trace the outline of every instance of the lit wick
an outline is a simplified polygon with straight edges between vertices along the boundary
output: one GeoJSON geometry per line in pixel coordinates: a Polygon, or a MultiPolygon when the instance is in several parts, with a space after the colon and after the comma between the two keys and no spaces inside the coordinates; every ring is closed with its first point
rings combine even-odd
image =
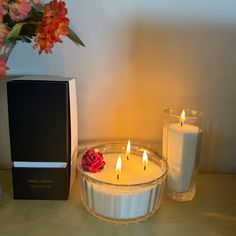
{"type": "Polygon", "coordinates": [[[119,156],[116,163],[116,179],[119,180],[120,179],[121,169],[121,156],[119,156]]]}
{"type": "Polygon", "coordinates": [[[130,152],[131,147],[130,140],[129,140],[127,144],[126,153],[126,159],[129,160],[130,152]]]}
{"type": "Polygon", "coordinates": [[[185,111],[183,110],[181,114],[180,121],[180,126],[182,127],[184,123],[185,119],[185,111]]]}
{"type": "Polygon", "coordinates": [[[119,174],[117,174],[117,180],[119,180],[119,174]]]}
{"type": "Polygon", "coordinates": [[[144,172],[146,170],[148,163],[148,159],[147,152],[144,150],[142,159],[143,163],[144,172]]]}

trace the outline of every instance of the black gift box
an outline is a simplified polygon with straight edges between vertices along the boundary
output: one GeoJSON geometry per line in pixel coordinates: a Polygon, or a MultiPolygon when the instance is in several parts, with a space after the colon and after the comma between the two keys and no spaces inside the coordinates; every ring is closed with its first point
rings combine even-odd
{"type": "Polygon", "coordinates": [[[78,138],[77,123],[77,108],[76,87],[74,78],[67,78],[47,76],[26,76],[11,80],[7,83],[8,99],[9,120],[10,136],[11,154],[13,165],[12,169],[14,198],[17,199],[67,199],[69,195],[69,191],[74,178],[77,153],[78,138]]]}

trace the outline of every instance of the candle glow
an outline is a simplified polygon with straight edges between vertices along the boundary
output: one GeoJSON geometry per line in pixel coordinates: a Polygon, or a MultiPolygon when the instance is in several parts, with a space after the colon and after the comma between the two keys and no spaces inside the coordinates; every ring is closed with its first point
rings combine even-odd
{"type": "Polygon", "coordinates": [[[185,111],[183,110],[181,114],[180,121],[181,128],[183,126],[185,119],[185,111]]]}
{"type": "Polygon", "coordinates": [[[121,172],[121,156],[119,156],[116,163],[116,176],[117,180],[119,180],[121,172]]]}
{"type": "Polygon", "coordinates": [[[143,157],[142,158],[144,170],[146,170],[148,163],[148,158],[147,153],[145,150],[143,153],[143,157]]]}
{"type": "Polygon", "coordinates": [[[131,147],[130,140],[129,140],[127,144],[126,152],[126,156],[127,160],[129,160],[130,152],[131,147]]]}

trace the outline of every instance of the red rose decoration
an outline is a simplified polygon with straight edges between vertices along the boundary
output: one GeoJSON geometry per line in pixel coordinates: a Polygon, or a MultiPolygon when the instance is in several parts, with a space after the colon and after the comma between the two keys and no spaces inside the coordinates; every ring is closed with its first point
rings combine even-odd
{"type": "Polygon", "coordinates": [[[83,155],[82,160],[82,167],[84,171],[88,171],[94,173],[98,172],[102,170],[105,164],[105,162],[103,160],[103,154],[92,149],[90,149],[83,155]]]}

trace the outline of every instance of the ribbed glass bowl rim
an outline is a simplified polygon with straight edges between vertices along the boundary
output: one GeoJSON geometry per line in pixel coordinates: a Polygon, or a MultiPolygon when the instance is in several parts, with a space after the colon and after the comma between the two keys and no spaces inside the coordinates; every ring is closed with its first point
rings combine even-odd
{"type": "Polygon", "coordinates": [[[186,109],[182,108],[184,109],[176,108],[169,108],[164,110],[164,113],[170,116],[179,118],[180,117],[183,110],[185,111],[185,118],[193,119],[200,118],[205,115],[204,114],[204,113],[200,111],[196,110],[186,109]],[[193,115],[188,115],[191,114],[193,115]]]}
{"type": "Polygon", "coordinates": [[[164,180],[161,180],[167,175],[169,168],[168,163],[165,158],[156,151],[149,147],[143,146],[145,145],[135,144],[135,143],[131,145],[131,149],[132,151],[132,147],[137,146],[144,149],[153,154],[158,158],[164,163],[164,170],[161,176],[158,177],[151,181],[143,183],[135,184],[117,184],[101,181],[94,178],[86,174],[83,170],[80,163],[81,163],[81,159],[83,155],[87,150],[92,149],[98,149],[107,146],[117,145],[119,144],[125,147],[126,145],[126,143],[122,142],[111,142],[113,143],[108,143],[102,144],[88,148],[81,153],[79,155],[78,160],[77,169],[81,175],[85,177],[91,181],[95,183],[98,183],[104,185],[115,186],[123,188],[132,187],[142,187],[151,185],[155,185],[164,180]]]}

